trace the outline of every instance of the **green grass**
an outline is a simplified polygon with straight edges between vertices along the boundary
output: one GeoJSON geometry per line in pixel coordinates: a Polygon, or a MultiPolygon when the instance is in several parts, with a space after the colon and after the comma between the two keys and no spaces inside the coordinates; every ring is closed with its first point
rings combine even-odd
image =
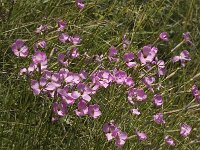
{"type": "MultiPolygon", "coordinates": [[[[174,138],[177,145],[174,149],[183,150],[199,150],[200,132],[200,128],[199,107],[189,110],[180,111],[166,115],[166,126],[158,126],[152,120],[152,115],[159,111],[168,112],[183,108],[193,100],[192,93],[188,92],[195,81],[200,88],[200,77],[196,77],[193,81],[187,82],[200,72],[200,15],[200,4],[199,0],[129,0],[87,0],[85,9],[81,12],[76,8],[74,1],[68,0],[18,0],[15,4],[6,0],[0,0],[0,7],[0,71],[0,149],[34,149],[47,149],[102,150],[117,149],[112,141],[108,143],[102,131],[102,124],[111,120],[115,120],[122,130],[127,132],[129,135],[133,135],[136,128],[143,131],[147,132],[149,138],[147,142],[140,142],[135,138],[128,140],[123,149],[146,150],[164,150],[171,149],[163,143],[163,137],[166,132],[174,138]],[[192,60],[185,68],[178,71],[178,73],[163,83],[167,88],[164,95],[165,104],[162,108],[156,109],[152,106],[151,101],[152,95],[149,95],[148,102],[139,106],[142,114],[139,118],[128,113],[131,106],[129,105],[123,88],[119,86],[111,86],[107,89],[100,90],[96,95],[92,97],[92,103],[97,102],[101,107],[102,115],[99,119],[95,120],[88,117],[78,118],[71,112],[69,115],[58,123],[54,124],[50,123],[51,111],[51,102],[48,98],[35,97],[32,93],[25,79],[18,77],[18,73],[21,67],[27,66],[29,61],[17,59],[12,53],[10,46],[18,37],[26,40],[31,48],[35,41],[41,38],[47,39],[50,44],[47,51],[48,54],[54,46],[58,44],[57,40],[53,31],[47,35],[38,37],[34,34],[34,30],[41,24],[47,24],[55,27],[58,18],[68,21],[68,33],[81,35],[82,41],[80,48],[80,54],[86,52],[90,55],[97,54],[105,54],[111,45],[118,46],[121,42],[123,34],[127,33],[128,37],[132,43],[129,49],[135,52],[145,44],[153,43],[157,38],[160,32],[167,31],[170,35],[170,44],[160,43],[159,50],[159,55],[167,60],[169,50],[179,43],[183,32],[191,32],[192,37],[195,47],[191,47],[184,45],[180,47],[177,51],[188,49],[191,54],[192,60]],[[179,125],[183,122],[190,124],[194,129],[189,137],[184,139],[179,136],[179,125]]],[[[79,63],[73,65],[70,69],[77,71],[84,68],[91,72],[98,65],[84,62],[81,59],[79,63]]],[[[168,68],[168,74],[178,66],[169,65],[168,68]]],[[[62,45],[58,51],[64,51],[68,47],[62,45]]],[[[198,104],[194,101],[192,105],[198,104]]]]}

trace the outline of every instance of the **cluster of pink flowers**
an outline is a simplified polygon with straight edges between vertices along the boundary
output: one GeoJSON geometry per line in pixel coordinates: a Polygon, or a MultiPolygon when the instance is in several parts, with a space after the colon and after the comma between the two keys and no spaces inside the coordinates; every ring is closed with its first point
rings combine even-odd
{"type": "MultiPolygon", "coordinates": [[[[135,115],[140,115],[141,113],[134,103],[142,104],[141,102],[145,103],[149,98],[148,93],[153,94],[152,103],[157,108],[163,106],[164,100],[162,95],[159,90],[160,86],[156,83],[158,78],[166,74],[166,64],[164,60],[159,59],[157,55],[160,52],[156,46],[151,44],[144,46],[136,53],[127,50],[131,43],[124,34],[122,44],[125,51],[120,59],[119,50],[113,46],[109,48],[106,60],[110,62],[109,64],[115,63],[117,62],[123,64],[128,69],[134,69],[138,71],[140,81],[135,81],[131,75],[118,67],[106,69],[104,68],[98,69],[89,75],[84,69],[79,72],[73,72],[69,70],[70,61],[81,56],[78,50],[77,45],[81,43],[81,38],[77,35],[69,35],[65,32],[67,25],[66,21],[58,20],[57,24],[58,40],[62,44],[69,43],[73,45],[71,49],[64,53],[53,53],[53,55],[57,57],[57,61],[53,63],[59,64],[58,70],[50,70],[50,66],[51,60],[45,51],[47,47],[48,43],[46,40],[41,40],[35,43],[33,47],[34,51],[29,52],[29,48],[22,39],[17,39],[12,45],[12,52],[18,57],[24,58],[29,56],[32,58],[29,66],[20,70],[20,75],[25,75],[29,76],[30,81],[30,86],[35,96],[36,95],[46,95],[53,100],[52,105],[52,113],[53,111],[52,121],[54,122],[67,115],[68,113],[69,107],[76,107],[73,111],[78,117],[89,116],[95,119],[99,118],[102,114],[99,104],[92,104],[92,96],[97,93],[97,90],[116,84],[124,86],[127,92],[127,99],[133,108],[129,111],[135,115]],[[147,73],[151,71],[151,75],[147,73]]],[[[118,147],[122,147],[128,138],[128,134],[126,132],[122,132],[116,124],[112,121],[103,125],[103,129],[108,141],[115,139],[115,143],[118,147]]],[[[173,56],[171,60],[174,63],[179,62],[185,67],[186,62],[191,60],[187,50],[183,50],[179,55],[173,56]]],[[[180,135],[183,137],[187,137],[192,130],[192,127],[183,122],[180,128],[180,135]]],[[[161,111],[152,116],[152,118],[155,123],[159,125],[165,124],[164,115],[161,111]]],[[[148,140],[147,133],[136,130],[135,133],[140,141],[148,140]]],[[[198,90],[196,84],[192,88],[192,92],[199,103],[200,101],[200,93],[198,90]]],[[[159,37],[160,41],[169,42],[169,36],[167,32],[162,32],[159,37]]],[[[175,142],[169,135],[165,135],[164,140],[168,145],[175,146],[175,142]]],[[[47,25],[42,25],[35,32],[42,34],[49,31],[47,25]]],[[[191,43],[189,33],[184,33],[183,36],[185,43],[191,43]]],[[[85,6],[82,0],[77,0],[76,5],[82,10],[85,6]]]]}

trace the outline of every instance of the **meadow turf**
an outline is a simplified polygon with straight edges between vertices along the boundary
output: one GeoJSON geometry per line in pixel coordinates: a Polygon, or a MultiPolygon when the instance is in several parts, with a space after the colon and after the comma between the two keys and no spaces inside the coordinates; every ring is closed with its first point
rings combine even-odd
{"type": "MultiPolygon", "coordinates": [[[[106,138],[102,130],[102,125],[111,120],[115,120],[122,131],[126,131],[129,135],[133,135],[136,128],[147,132],[149,139],[144,142],[139,142],[136,136],[127,141],[122,149],[129,150],[167,150],[172,148],[166,145],[163,140],[165,134],[168,134],[174,138],[177,146],[172,149],[183,150],[200,150],[200,105],[191,109],[183,109],[190,103],[191,106],[198,105],[190,91],[193,84],[196,83],[200,88],[200,78],[198,74],[200,70],[200,0],[85,0],[86,7],[81,12],[76,6],[73,0],[16,0],[16,2],[7,0],[0,0],[0,150],[9,149],[20,150],[25,149],[32,150],[47,149],[58,150],[62,149],[73,150],[113,150],[117,148],[113,142],[107,142],[106,138]],[[61,51],[65,51],[68,46],[58,45],[57,38],[54,34],[54,28],[58,19],[62,19],[68,22],[68,34],[79,34],[82,40],[79,50],[82,55],[86,51],[90,56],[96,54],[106,54],[111,45],[120,47],[123,35],[126,33],[131,42],[130,51],[137,52],[142,46],[155,42],[160,32],[167,31],[170,36],[170,42],[167,44],[162,41],[159,45],[159,54],[166,62],[172,55],[168,55],[169,51],[175,47],[182,39],[182,33],[186,32],[190,32],[194,46],[183,45],[178,50],[188,49],[192,59],[185,68],[178,70],[176,74],[167,80],[162,79],[165,87],[164,96],[164,104],[162,108],[156,109],[151,104],[152,95],[149,96],[148,102],[139,106],[142,116],[134,116],[128,112],[132,107],[128,104],[126,92],[122,87],[117,85],[108,87],[108,89],[101,89],[96,95],[92,96],[92,102],[98,103],[102,111],[102,116],[96,120],[88,117],[77,118],[72,111],[64,118],[57,123],[51,124],[51,105],[52,101],[46,97],[34,96],[31,91],[26,79],[18,76],[19,70],[28,65],[29,61],[16,58],[13,54],[10,47],[13,42],[19,38],[26,40],[31,51],[33,51],[33,43],[39,39],[33,31],[42,24],[47,24],[52,26],[52,32],[39,38],[45,38],[50,44],[47,54],[53,47],[57,47],[61,51]],[[190,124],[193,130],[190,136],[184,139],[179,136],[179,125],[184,122],[190,124]],[[152,115],[160,111],[166,114],[166,123],[164,126],[156,125],[152,119],[152,115]]],[[[97,66],[97,64],[83,61],[81,58],[79,62],[75,62],[70,66],[70,70],[77,71],[84,69],[91,73],[97,66]]],[[[167,76],[178,67],[176,65],[171,64],[167,66],[167,76]]],[[[136,74],[134,70],[130,70],[129,73],[136,74]]],[[[111,65],[106,63],[107,66],[111,65]]]]}

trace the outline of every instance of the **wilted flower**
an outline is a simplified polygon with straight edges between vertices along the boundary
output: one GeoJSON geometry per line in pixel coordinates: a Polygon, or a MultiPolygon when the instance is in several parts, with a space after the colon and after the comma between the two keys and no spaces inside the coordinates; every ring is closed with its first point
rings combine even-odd
{"type": "Polygon", "coordinates": [[[126,36],[127,35],[124,35],[123,38],[122,45],[123,43],[123,48],[127,48],[130,44],[130,40],[129,42],[126,36]]]}
{"type": "Polygon", "coordinates": [[[175,143],[173,139],[168,135],[167,134],[164,138],[164,139],[167,145],[168,144],[170,146],[175,146],[175,143]]]}
{"type": "Polygon", "coordinates": [[[147,136],[144,132],[140,132],[137,130],[136,129],[136,134],[138,138],[140,141],[144,141],[147,140],[147,136]]]}
{"type": "Polygon", "coordinates": [[[199,104],[200,102],[200,93],[197,86],[195,85],[193,85],[192,88],[192,93],[193,95],[196,99],[199,104]]]}
{"type": "Polygon", "coordinates": [[[99,105],[95,104],[94,105],[90,105],[88,108],[88,112],[89,116],[95,119],[99,117],[101,115],[101,111],[100,110],[99,105]]]}
{"type": "Polygon", "coordinates": [[[191,126],[186,124],[187,123],[183,123],[180,128],[180,134],[182,137],[186,137],[191,133],[192,129],[192,127],[191,126]]]}
{"type": "Polygon", "coordinates": [[[139,115],[141,114],[138,109],[131,109],[130,111],[132,114],[139,115]]]}
{"type": "Polygon", "coordinates": [[[84,5],[83,0],[76,0],[76,4],[78,8],[82,10],[85,6],[85,3],[84,5]]]}
{"type": "Polygon", "coordinates": [[[158,49],[155,47],[153,47],[149,45],[145,46],[138,52],[138,58],[140,59],[141,63],[145,65],[147,63],[151,63],[154,59],[157,53],[158,49]]]}
{"type": "Polygon", "coordinates": [[[64,30],[66,27],[67,23],[62,20],[58,20],[57,25],[58,23],[58,31],[64,31],[64,30]]]}
{"type": "Polygon", "coordinates": [[[169,41],[169,37],[167,36],[169,36],[167,32],[162,32],[161,34],[160,32],[159,38],[164,41],[169,41]]]}
{"type": "Polygon", "coordinates": [[[37,28],[35,32],[38,33],[43,34],[43,31],[44,33],[47,29],[48,31],[48,26],[46,25],[39,25],[41,26],[37,28]]]}
{"type": "Polygon", "coordinates": [[[11,47],[14,54],[18,57],[24,57],[24,58],[28,56],[28,48],[25,44],[21,39],[17,39],[12,45],[12,47],[11,47]]]}
{"type": "Polygon", "coordinates": [[[191,45],[194,43],[191,42],[190,33],[188,32],[184,33],[183,34],[183,38],[185,42],[191,45]]]}
{"type": "Polygon", "coordinates": [[[166,71],[165,66],[165,62],[162,60],[158,60],[156,63],[156,64],[158,67],[158,76],[162,76],[165,75],[166,71]]]}
{"type": "Polygon", "coordinates": [[[34,45],[34,48],[35,52],[38,51],[39,48],[44,49],[46,48],[46,42],[47,41],[43,40],[38,42],[34,45]]]}
{"type": "Polygon", "coordinates": [[[163,99],[161,95],[156,94],[155,96],[154,94],[153,101],[156,106],[162,106],[163,104],[163,99]]]}
{"type": "Polygon", "coordinates": [[[172,62],[174,63],[180,61],[183,67],[184,65],[185,67],[185,62],[188,61],[192,60],[190,59],[190,55],[188,51],[187,50],[183,50],[180,54],[179,56],[175,56],[172,58],[172,62]]]}
{"type": "Polygon", "coordinates": [[[165,122],[164,117],[163,119],[163,114],[161,113],[157,113],[157,114],[153,116],[153,120],[158,124],[164,124],[165,122]]]}
{"type": "Polygon", "coordinates": [[[71,54],[72,58],[77,58],[79,56],[78,49],[77,48],[73,48],[71,51],[71,54]]]}
{"type": "Polygon", "coordinates": [[[52,104],[53,110],[53,112],[57,115],[61,117],[65,116],[65,115],[67,111],[67,106],[65,102],[63,101],[59,102],[61,103],[55,102],[52,104]]]}

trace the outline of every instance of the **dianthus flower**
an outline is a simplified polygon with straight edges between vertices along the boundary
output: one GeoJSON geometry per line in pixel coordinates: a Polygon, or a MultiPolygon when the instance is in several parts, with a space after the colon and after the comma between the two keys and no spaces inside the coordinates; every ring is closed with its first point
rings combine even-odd
{"type": "Polygon", "coordinates": [[[161,95],[156,94],[155,96],[154,94],[153,100],[153,104],[154,102],[155,106],[158,106],[159,107],[163,105],[163,99],[161,95]]]}
{"type": "Polygon", "coordinates": [[[146,63],[151,63],[154,59],[157,53],[158,49],[155,47],[153,47],[149,45],[145,46],[138,52],[138,57],[143,65],[148,64],[146,63]]]}
{"type": "Polygon", "coordinates": [[[153,116],[153,120],[158,124],[164,124],[165,122],[164,117],[163,119],[163,114],[162,113],[158,113],[153,116]]]}
{"type": "Polygon", "coordinates": [[[124,54],[124,57],[123,58],[126,63],[126,65],[130,68],[135,67],[136,66],[136,62],[132,60],[134,60],[134,54],[131,52],[128,53],[124,54]]]}
{"type": "Polygon", "coordinates": [[[67,23],[62,20],[58,20],[57,25],[58,23],[58,31],[64,31],[65,27],[66,29],[67,23]]]}
{"type": "Polygon", "coordinates": [[[88,114],[88,107],[85,101],[84,100],[80,100],[78,104],[78,107],[75,111],[76,115],[80,117],[80,116],[84,116],[88,114]]]}
{"type": "Polygon", "coordinates": [[[108,57],[111,62],[115,62],[119,61],[118,57],[117,59],[116,56],[118,52],[118,50],[113,46],[109,48],[109,52],[108,57]]]}
{"type": "Polygon", "coordinates": [[[169,36],[167,32],[162,32],[161,34],[160,32],[159,38],[164,41],[169,41],[169,36]]]}
{"type": "Polygon", "coordinates": [[[95,104],[93,105],[89,105],[88,110],[88,112],[89,116],[95,119],[99,117],[101,114],[100,108],[99,105],[95,104]]]}
{"type": "Polygon", "coordinates": [[[174,63],[180,61],[183,67],[184,65],[185,67],[185,62],[188,61],[192,60],[190,59],[190,55],[188,51],[187,50],[183,50],[180,54],[179,56],[175,56],[172,58],[172,62],[174,63]]]}
{"type": "Polygon", "coordinates": [[[193,95],[196,99],[199,104],[200,102],[200,93],[197,86],[195,85],[193,85],[192,88],[192,93],[193,95]]]}
{"type": "Polygon", "coordinates": [[[133,100],[138,101],[142,101],[146,100],[147,96],[145,93],[143,89],[131,88],[130,88],[128,92],[128,99],[130,103],[134,103],[133,100]]]}
{"type": "Polygon", "coordinates": [[[52,104],[53,112],[57,115],[61,117],[65,116],[65,115],[67,111],[67,104],[63,101],[59,102],[61,103],[55,102],[52,104]]]}
{"type": "Polygon", "coordinates": [[[142,132],[140,132],[137,130],[136,129],[136,134],[138,138],[140,141],[144,141],[147,140],[147,136],[146,133],[142,132]]]}
{"type": "Polygon", "coordinates": [[[85,6],[85,3],[84,5],[83,0],[76,0],[76,4],[78,8],[82,10],[85,6]]]}
{"type": "Polygon", "coordinates": [[[180,134],[182,137],[186,137],[191,133],[192,129],[193,128],[189,125],[185,123],[183,123],[182,125],[181,123],[180,130],[180,134]]]}
{"type": "Polygon", "coordinates": [[[24,41],[20,40],[22,39],[17,39],[12,45],[12,47],[11,47],[14,54],[18,57],[23,57],[24,58],[28,56],[28,48],[25,44],[24,41]]]}
{"type": "Polygon", "coordinates": [[[175,143],[173,139],[168,135],[167,134],[164,138],[166,144],[170,146],[175,146],[175,143]]]}

